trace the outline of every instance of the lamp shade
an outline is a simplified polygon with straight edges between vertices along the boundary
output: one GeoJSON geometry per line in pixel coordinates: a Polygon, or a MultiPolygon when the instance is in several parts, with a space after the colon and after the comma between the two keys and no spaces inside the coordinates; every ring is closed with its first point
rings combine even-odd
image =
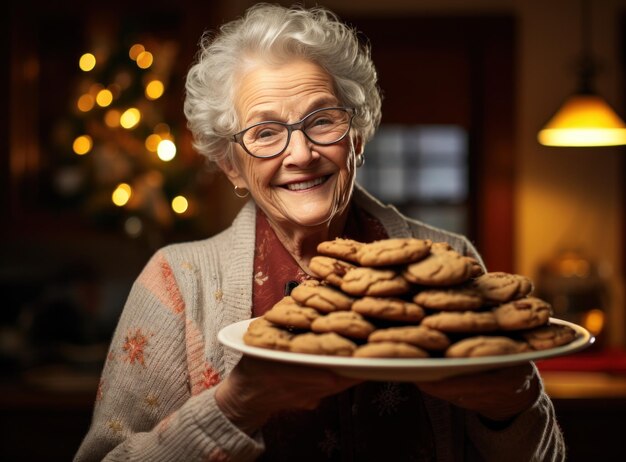
{"type": "Polygon", "coordinates": [[[538,140],[542,145],[551,146],[567,146],[574,147],[597,146],[613,146],[626,144],[626,124],[602,98],[593,94],[577,94],[568,98],[538,134],[538,140]]]}

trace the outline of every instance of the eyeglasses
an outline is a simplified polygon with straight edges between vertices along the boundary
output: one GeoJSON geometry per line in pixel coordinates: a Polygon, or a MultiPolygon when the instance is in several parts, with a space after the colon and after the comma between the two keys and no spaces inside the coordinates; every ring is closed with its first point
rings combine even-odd
{"type": "Polygon", "coordinates": [[[260,122],[246,128],[232,137],[231,141],[236,142],[242,146],[247,153],[254,157],[261,158],[274,158],[284,152],[289,144],[291,135],[294,130],[301,130],[310,142],[322,146],[331,145],[340,141],[348,134],[355,112],[354,108],[340,107],[330,107],[316,110],[307,115],[299,121],[291,124],[275,121],[260,122]]]}

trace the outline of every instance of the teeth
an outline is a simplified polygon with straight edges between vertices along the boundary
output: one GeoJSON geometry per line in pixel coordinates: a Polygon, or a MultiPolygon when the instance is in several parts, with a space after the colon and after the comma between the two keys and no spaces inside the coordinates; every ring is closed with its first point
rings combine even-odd
{"type": "Polygon", "coordinates": [[[315,186],[321,184],[325,181],[325,178],[322,177],[309,181],[298,183],[287,184],[287,189],[294,191],[302,190],[314,187],[315,186]]]}

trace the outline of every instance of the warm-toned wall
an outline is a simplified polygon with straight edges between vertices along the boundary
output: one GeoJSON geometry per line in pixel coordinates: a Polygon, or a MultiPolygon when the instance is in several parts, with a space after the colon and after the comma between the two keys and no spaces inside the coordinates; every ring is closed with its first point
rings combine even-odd
{"type": "MultiPolygon", "coordinates": [[[[580,46],[580,1],[556,0],[548,2],[533,0],[514,2],[520,18],[519,82],[518,105],[519,109],[516,198],[517,241],[516,245],[517,267],[520,272],[533,275],[540,262],[562,247],[579,247],[598,263],[611,282],[609,341],[623,344],[625,339],[625,316],[623,286],[624,207],[623,200],[624,166],[626,151],[622,148],[549,148],[540,146],[535,139],[536,131],[575,86],[573,69],[580,46]]],[[[626,9],[626,2],[622,0],[591,1],[592,48],[603,67],[596,80],[596,89],[624,114],[624,78],[619,62],[618,29],[620,17],[626,9]]]]}

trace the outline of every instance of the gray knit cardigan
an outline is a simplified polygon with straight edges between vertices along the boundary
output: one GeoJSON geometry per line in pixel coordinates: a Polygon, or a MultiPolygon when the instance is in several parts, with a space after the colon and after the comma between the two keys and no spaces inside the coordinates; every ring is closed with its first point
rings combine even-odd
{"type": "MultiPolygon", "coordinates": [[[[262,453],[264,446],[261,434],[251,438],[236,427],[222,414],[214,399],[215,385],[233,369],[240,357],[238,353],[221,345],[217,339],[218,330],[232,323],[250,318],[251,310],[255,240],[255,204],[249,201],[242,209],[230,228],[217,235],[202,241],[171,245],[160,250],[150,260],[133,286],[113,337],[98,389],[91,426],[75,457],[75,461],[251,461],[262,453]]],[[[543,391],[533,407],[521,414],[506,429],[492,430],[484,426],[475,414],[463,411],[445,402],[425,395],[424,400],[432,424],[438,461],[481,460],[506,461],[551,461],[564,459],[564,444],[556,422],[552,404],[543,391]]],[[[477,256],[475,249],[465,237],[440,230],[402,216],[394,207],[383,205],[357,186],[353,198],[359,206],[380,220],[390,237],[416,237],[448,242],[459,251],[477,256]]]]}

